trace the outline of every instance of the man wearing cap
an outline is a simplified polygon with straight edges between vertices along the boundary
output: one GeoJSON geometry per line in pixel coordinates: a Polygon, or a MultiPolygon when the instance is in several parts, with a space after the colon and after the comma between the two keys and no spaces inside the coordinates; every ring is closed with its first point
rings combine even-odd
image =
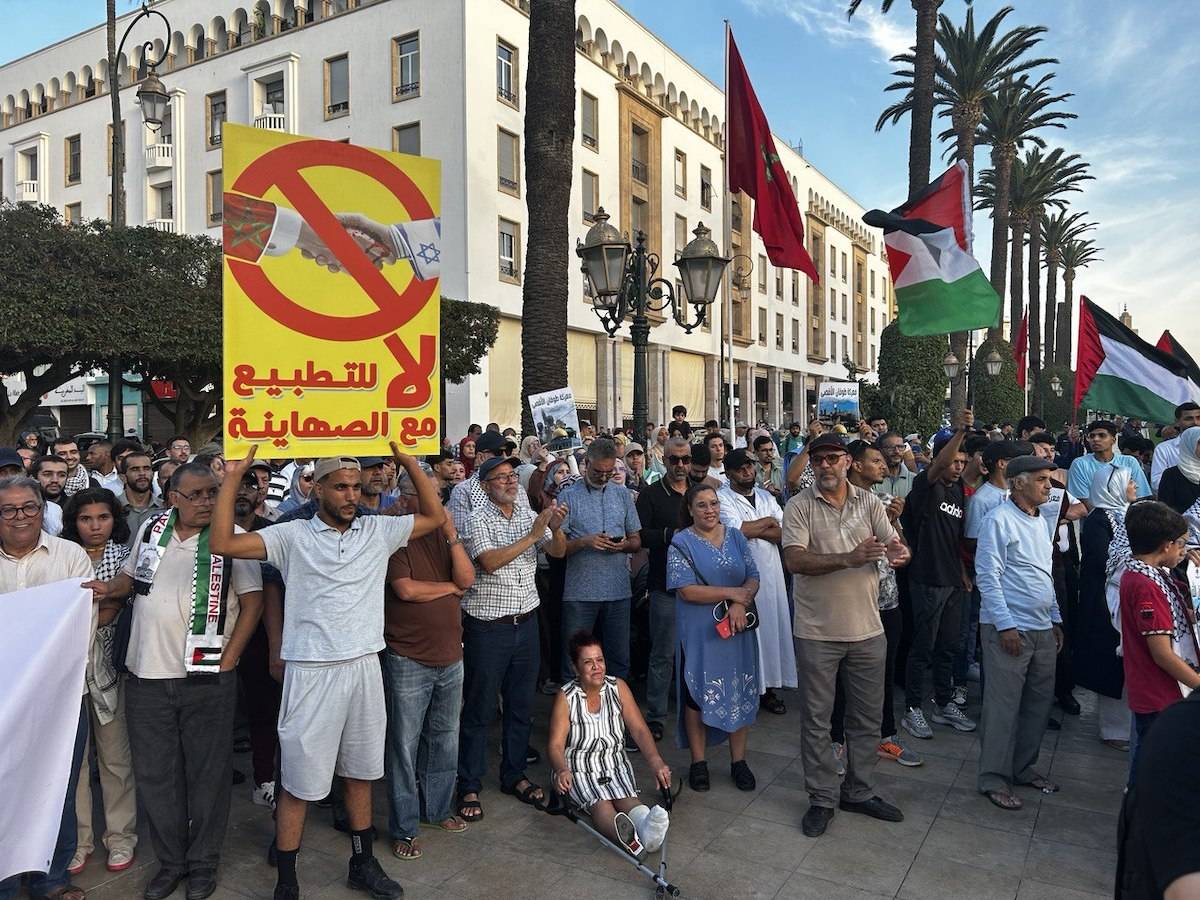
{"type": "Polygon", "coordinates": [[[278,518],[278,513],[267,505],[266,499],[269,486],[274,470],[270,463],[264,459],[255,459],[249,469],[247,474],[254,480],[257,486],[258,492],[254,510],[255,514],[272,522],[278,518]]]}
{"type": "MultiPolygon", "coordinates": [[[[452,488],[447,509],[460,533],[465,530],[470,513],[473,507],[487,498],[487,494],[480,485],[479,470],[484,462],[493,458],[505,458],[506,439],[497,431],[488,430],[480,434],[475,441],[476,447],[475,466],[470,476],[452,488]]],[[[529,503],[527,494],[519,485],[514,503],[528,509],[529,503]]]]}
{"type": "Polygon", "coordinates": [[[24,461],[15,449],[8,448],[2,448],[0,451],[0,477],[5,477],[25,474],[25,466],[24,461]]]}
{"type": "Polygon", "coordinates": [[[645,485],[645,452],[642,445],[631,441],[624,447],[624,459],[627,471],[625,484],[627,488],[636,493],[642,490],[645,485]]]}
{"type": "Polygon", "coordinates": [[[384,776],[386,710],[378,652],[384,648],[384,580],[389,556],[412,539],[439,529],[446,516],[430,482],[422,477],[417,461],[393,447],[393,453],[418,486],[418,514],[402,516],[359,516],[356,510],[361,492],[361,466],[355,457],[323,458],[314,469],[317,514],[313,519],[292,521],[247,534],[233,532],[237,488],[254,461],[254,450],[243,460],[229,464],[213,517],[212,550],[242,559],[266,560],[277,567],[291,592],[304,599],[284,606],[281,657],[286,662],[278,733],[281,757],[276,826],[277,870],[276,900],[299,898],[296,863],[308,803],[327,796],[335,773],[343,777],[352,853],[347,884],[378,898],[398,898],[404,891],[386,875],[372,853],[371,782],[384,776]]]}
{"type": "Polygon", "coordinates": [[[1062,647],[1063,634],[1052,574],[1052,550],[1040,507],[1049,500],[1053,463],[1034,456],[1020,456],[1008,462],[1006,472],[1011,495],[982,522],[975,559],[976,577],[981,597],[981,635],[985,678],[982,716],[982,736],[977,786],[998,808],[1018,810],[1023,803],[1012,791],[1013,785],[1029,785],[1051,793],[1058,788],[1034,770],[1054,697],[1055,659],[1062,647]]]}
{"type": "Polygon", "coordinates": [[[495,456],[478,467],[478,485],[484,496],[473,508],[460,537],[475,566],[475,582],[462,597],[464,674],[458,767],[458,813],[470,823],[483,816],[479,796],[487,766],[488,732],[496,713],[496,698],[499,693],[503,709],[500,775],[501,791],[530,804],[542,803],[546,794],[525,775],[535,689],[540,662],[540,634],[536,613],[539,601],[535,580],[538,548],[555,558],[566,554],[567,541],[561,526],[569,508],[554,501],[538,515],[518,502],[521,492],[513,460],[495,456]]]}
{"type": "Polygon", "coordinates": [[[361,505],[377,513],[381,512],[383,507],[383,499],[388,487],[388,481],[384,457],[359,457],[359,463],[361,468],[362,478],[361,505]]]}
{"type": "Polygon", "coordinates": [[[881,723],[886,639],[878,608],[878,561],[885,558],[894,567],[906,565],[911,555],[889,521],[882,501],[877,496],[848,482],[850,457],[840,437],[831,434],[814,438],[806,447],[816,478],[811,486],[797,492],[786,505],[782,530],[785,566],[794,574],[795,633],[801,715],[803,769],[811,805],[800,824],[807,837],[823,835],[834,814],[835,800],[841,809],[889,821],[903,821],[902,811],[875,795],[867,776],[875,763],[881,723]],[[830,724],[839,670],[846,689],[844,728],[848,751],[840,791],[830,740],[830,724]]]}

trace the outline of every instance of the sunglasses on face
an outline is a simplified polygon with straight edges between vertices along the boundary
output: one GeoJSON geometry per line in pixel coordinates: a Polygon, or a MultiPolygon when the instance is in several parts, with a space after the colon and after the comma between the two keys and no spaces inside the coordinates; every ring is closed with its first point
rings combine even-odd
{"type": "Polygon", "coordinates": [[[672,455],[667,457],[669,462],[674,465],[686,465],[691,463],[691,455],[677,456],[672,455]]]}
{"type": "Polygon", "coordinates": [[[818,456],[810,456],[811,464],[815,467],[819,467],[827,465],[831,466],[836,464],[840,460],[844,454],[838,453],[833,454],[825,454],[818,456]]]}

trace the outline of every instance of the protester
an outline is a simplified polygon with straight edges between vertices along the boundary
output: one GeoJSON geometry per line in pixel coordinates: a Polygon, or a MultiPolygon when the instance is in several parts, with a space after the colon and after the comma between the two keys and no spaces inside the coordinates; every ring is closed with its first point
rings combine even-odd
{"type": "Polygon", "coordinates": [[[1194,426],[1188,428],[1179,435],[1176,448],[1177,458],[1175,464],[1162,471],[1158,487],[1158,499],[1179,513],[1191,515],[1200,521],[1200,441],[1200,427],[1194,426]]]}
{"type": "Polygon", "coordinates": [[[665,451],[666,445],[671,436],[668,428],[664,426],[657,429],[654,434],[654,440],[647,446],[645,463],[646,477],[647,484],[655,482],[665,475],[667,468],[665,460],[665,451]]]}
{"type": "Polygon", "coordinates": [[[1055,658],[1064,643],[1052,574],[1052,551],[1040,507],[1049,500],[1051,462],[1031,455],[1010,460],[1006,470],[1012,496],[983,520],[974,564],[981,598],[981,637],[985,678],[982,712],[982,734],[977,787],[996,806],[1007,811],[1020,809],[1024,802],[1012,792],[1014,785],[1029,785],[1049,793],[1059,788],[1035,770],[1053,699],[1055,658]]]}
{"type": "Polygon", "coordinates": [[[755,460],[756,478],[756,484],[764,489],[779,504],[783,503],[784,481],[784,473],[776,453],[777,448],[773,440],[768,435],[759,435],[753,439],[753,451],[755,460]]]}
{"type": "Polygon", "coordinates": [[[911,448],[898,432],[888,431],[878,438],[877,446],[884,457],[887,468],[887,473],[883,482],[873,488],[876,493],[902,499],[907,498],[917,473],[917,467],[911,448]]]}
{"type": "Polygon", "coordinates": [[[638,799],[636,779],[623,743],[626,732],[636,741],[659,788],[671,790],[671,771],[657,751],[655,741],[643,719],[628,685],[621,679],[607,674],[601,642],[589,632],[581,631],[571,636],[568,647],[576,677],[557,694],[551,715],[548,750],[556,788],[588,812],[597,830],[638,858],[661,847],[669,825],[668,812],[660,806],[648,807],[638,799]]]}
{"type": "MultiPolygon", "coordinates": [[[[552,696],[557,695],[566,674],[562,670],[562,601],[565,582],[566,562],[564,558],[548,555],[542,548],[537,551],[538,566],[535,578],[539,600],[537,611],[539,623],[540,655],[538,689],[543,695],[552,696]]],[[[551,507],[561,492],[579,479],[573,455],[551,461],[542,476],[530,480],[529,504],[535,515],[551,507]]]]}
{"type": "Polygon", "coordinates": [[[384,499],[387,492],[387,476],[384,457],[359,457],[361,476],[361,493],[359,503],[364,507],[376,513],[382,512],[385,508],[384,499]]]}
{"type": "Polygon", "coordinates": [[[719,430],[709,432],[704,438],[703,444],[709,452],[711,459],[708,473],[710,477],[722,484],[728,483],[724,470],[724,461],[728,448],[726,440],[719,430]]]}
{"type": "Polygon", "coordinates": [[[847,482],[850,457],[839,435],[822,435],[806,445],[816,477],[815,484],[790,498],[784,512],[783,545],[786,568],[792,573],[799,689],[802,715],[801,745],[806,788],[811,804],[800,825],[810,838],[823,834],[834,815],[833,805],[838,788],[830,735],[836,681],[843,678],[847,695],[844,728],[848,750],[839,808],[888,821],[903,821],[903,812],[876,795],[868,779],[880,734],[887,643],[878,608],[878,560],[885,559],[894,567],[906,565],[911,555],[888,520],[880,498],[847,482]]]}
{"type": "Polygon", "coordinates": [[[679,530],[673,535],[668,553],[667,586],[676,596],[677,657],[676,662],[676,739],[680,747],[688,746],[691,758],[688,781],[692,790],[703,792],[711,788],[706,752],[708,747],[729,740],[732,778],[738,790],[753,791],[757,784],[745,757],[749,728],[756,719],[760,696],[757,641],[748,633],[750,610],[759,587],[758,571],[746,540],[739,530],[721,524],[718,493],[705,482],[687,488],[679,530]],[[708,689],[719,682],[724,690],[708,689]],[[723,623],[724,633],[713,626],[723,623]]]}
{"type": "Polygon", "coordinates": [[[1067,486],[1068,491],[1076,497],[1083,498],[1087,497],[1092,479],[1096,471],[1106,464],[1113,463],[1129,469],[1139,497],[1151,496],[1150,485],[1137,460],[1121,453],[1116,446],[1117,426],[1110,420],[1095,420],[1087,427],[1087,442],[1091,451],[1073,460],[1070,464],[1067,486]]]}
{"type": "Polygon", "coordinates": [[[1178,436],[1162,441],[1154,448],[1150,476],[1150,485],[1156,493],[1160,491],[1160,482],[1165,472],[1178,464],[1181,451],[1181,436],[1186,430],[1200,425],[1200,404],[1188,400],[1175,408],[1175,426],[1178,436]]]}
{"type": "Polygon", "coordinates": [[[285,497],[276,509],[277,515],[276,522],[285,515],[299,508],[311,499],[314,469],[313,462],[296,464],[293,469],[290,480],[290,484],[285,497]]]}
{"type": "MultiPolygon", "coordinates": [[[[96,632],[90,647],[86,673],[90,744],[95,746],[104,814],[105,830],[102,841],[107,852],[106,869],[114,873],[132,866],[138,838],[136,827],[136,799],[133,767],[125,709],[125,690],[113,660],[116,608],[100,612],[96,632]]],[[[64,514],[63,539],[81,545],[94,567],[92,577],[105,582],[119,574],[129,555],[130,531],[117,499],[107,489],[95,487],[80,491],[68,501],[64,514]]],[[[82,871],[95,848],[89,751],[85,748],[76,796],[77,846],[68,871],[73,875],[82,871]]]]}
{"type": "Polygon", "coordinates": [[[685,439],[690,439],[693,430],[687,420],[687,410],[685,406],[681,405],[675,405],[672,409],[672,421],[668,426],[669,433],[678,435],[685,439]]]}
{"type": "Polygon", "coordinates": [[[759,622],[755,632],[759,648],[759,685],[761,694],[760,706],[778,716],[786,712],[784,701],[774,692],[774,688],[796,688],[796,664],[785,578],[779,547],[782,539],[782,509],[772,495],[756,484],[757,473],[753,458],[745,448],[733,450],[726,459],[727,484],[717,494],[720,504],[720,518],[723,525],[740,530],[747,541],[759,576],[759,585],[755,600],[755,613],[759,622]]]}
{"type": "Polygon", "coordinates": [[[1100,740],[1110,748],[1129,751],[1130,719],[1124,695],[1123,663],[1118,653],[1120,636],[1115,624],[1120,622],[1119,586],[1130,557],[1129,542],[1125,524],[1126,512],[1135,497],[1136,489],[1127,469],[1109,464],[1093,476],[1089,500],[1092,511],[1084,521],[1080,537],[1081,554],[1079,602],[1074,630],[1074,670],[1077,683],[1097,693],[1097,715],[1100,740]]]}
{"type": "Polygon", "coordinates": [[[90,476],[84,467],[80,465],[81,460],[79,448],[75,438],[70,436],[61,436],[51,443],[52,454],[64,460],[67,465],[67,477],[63,488],[64,500],[80,490],[87,488],[90,483],[90,476]]]}
{"type": "Polygon", "coordinates": [[[647,486],[645,465],[646,461],[645,452],[641,445],[635,442],[630,442],[625,446],[623,460],[627,471],[625,484],[627,488],[637,493],[647,486]]]}
{"type": "Polygon", "coordinates": [[[174,435],[168,441],[166,447],[167,459],[181,465],[189,461],[191,453],[191,444],[189,439],[183,435],[174,435]]]}
{"type": "MultiPolygon", "coordinates": [[[[92,577],[93,567],[88,555],[76,544],[47,534],[43,529],[42,507],[45,503],[39,483],[20,474],[0,478],[0,595],[69,579],[85,580],[92,577]]],[[[68,868],[75,853],[77,837],[76,792],[89,730],[87,703],[88,688],[85,683],[81,688],[81,701],[67,784],[56,842],[45,872],[12,875],[0,881],[0,898],[16,898],[23,880],[31,897],[61,900],[85,900],[85,891],[70,883],[68,868]]],[[[89,647],[99,621],[100,605],[93,601],[89,633],[89,647]]],[[[10,821],[17,822],[22,811],[9,809],[10,821]]],[[[45,652],[55,653],[58,648],[46,647],[45,652]]]]}
{"type": "MultiPolygon", "coordinates": [[[[474,452],[473,460],[474,468],[468,467],[466,480],[459,483],[453,489],[446,507],[448,513],[453,519],[460,534],[464,532],[467,526],[469,517],[475,506],[487,500],[487,493],[482,487],[476,470],[486,461],[493,458],[506,458],[504,437],[497,432],[489,432],[482,433],[477,441],[473,442],[474,452]]],[[[527,493],[518,484],[514,502],[527,509],[529,505],[527,493]]]]}
{"type": "Polygon", "coordinates": [[[123,456],[118,465],[118,470],[124,484],[123,490],[116,494],[129,530],[129,540],[137,533],[143,523],[151,516],[161,511],[163,505],[154,498],[152,461],[149,455],[140,451],[134,451],[123,456]]]}

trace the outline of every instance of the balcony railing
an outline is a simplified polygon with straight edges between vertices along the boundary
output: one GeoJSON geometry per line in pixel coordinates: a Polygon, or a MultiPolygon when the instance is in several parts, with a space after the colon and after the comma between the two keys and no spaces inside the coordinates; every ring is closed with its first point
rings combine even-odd
{"type": "Polygon", "coordinates": [[[395,96],[399,98],[418,95],[420,91],[420,81],[412,81],[395,86],[395,96]]]}
{"type": "Polygon", "coordinates": [[[148,225],[153,228],[160,231],[171,233],[175,233],[175,224],[173,220],[168,218],[157,218],[149,220],[148,225]]]}
{"type": "Polygon", "coordinates": [[[147,171],[152,171],[170,168],[173,163],[173,146],[169,143],[159,143],[145,147],[145,159],[147,171]]]}
{"type": "Polygon", "coordinates": [[[285,114],[279,113],[265,113],[255,117],[253,125],[257,128],[276,131],[286,131],[286,118],[285,114]]]}
{"type": "Polygon", "coordinates": [[[517,95],[512,91],[502,86],[497,86],[497,92],[498,98],[510,104],[516,105],[517,101],[517,95]]]}
{"type": "Polygon", "coordinates": [[[17,182],[15,186],[16,200],[19,202],[36,202],[38,199],[38,189],[39,185],[37,180],[26,180],[17,182]]]}
{"type": "MultiPolygon", "coordinates": [[[[223,135],[219,128],[214,133],[210,134],[208,138],[209,147],[217,147],[222,145],[223,135]]],[[[258,124],[256,119],[255,125],[258,127],[265,127],[258,124]]]]}
{"type": "Polygon", "coordinates": [[[642,184],[648,185],[649,181],[649,176],[648,167],[646,163],[635,158],[631,160],[631,172],[632,178],[642,184]]]}
{"type": "Polygon", "coordinates": [[[596,148],[598,145],[597,137],[591,134],[583,133],[581,139],[584,146],[591,148],[596,148]]]}
{"type": "Polygon", "coordinates": [[[519,187],[519,184],[517,180],[508,178],[503,176],[498,176],[498,182],[500,189],[507,191],[517,191],[519,187]]]}
{"type": "Polygon", "coordinates": [[[515,278],[517,274],[515,264],[514,262],[501,260],[499,264],[499,271],[501,276],[512,278],[515,278]]]}
{"type": "Polygon", "coordinates": [[[349,113],[350,109],[349,100],[327,105],[326,110],[328,115],[339,115],[349,113]]]}
{"type": "Polygon", "coordinates": [[[209,214],[208,218],[210,225],[220,224],[223,220],[223,215],[222,211],[214,211],[209,214]]]}
{"type": "Polygon", "coordinates": [[[706,209],[711,209],[712,201],[712,184],[705,182],[701,182],[700,193],[701,205],[706,209]]]}

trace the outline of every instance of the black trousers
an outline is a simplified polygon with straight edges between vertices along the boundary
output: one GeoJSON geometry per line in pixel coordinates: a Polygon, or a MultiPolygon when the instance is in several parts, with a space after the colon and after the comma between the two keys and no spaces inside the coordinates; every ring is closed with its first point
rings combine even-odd
{"type": "Polygon", "coordinates": [[[1078,565],[1069,557],[1061,557],[1055,560],[1052,571],[1056,595],[1062,620],[1062,629],[1064,633],[1064,642],[1062,651],[1057,655],[1056,664],[1054,692],[1057,699],[1069,696],[1075,685],[1072,649],[1073,628],[1078,606],[1078,565]]]}
{"type": "Polygon", "coordinates": [[[255,785],[274,781],[275,761],[278,746],[277,729],[281,697],[281,685],[271,676],[269,668],[269,645],[265,629],[260,623],[247,643],[237,669],[245,699],[252,753],[253,777],[255,785]]]}

